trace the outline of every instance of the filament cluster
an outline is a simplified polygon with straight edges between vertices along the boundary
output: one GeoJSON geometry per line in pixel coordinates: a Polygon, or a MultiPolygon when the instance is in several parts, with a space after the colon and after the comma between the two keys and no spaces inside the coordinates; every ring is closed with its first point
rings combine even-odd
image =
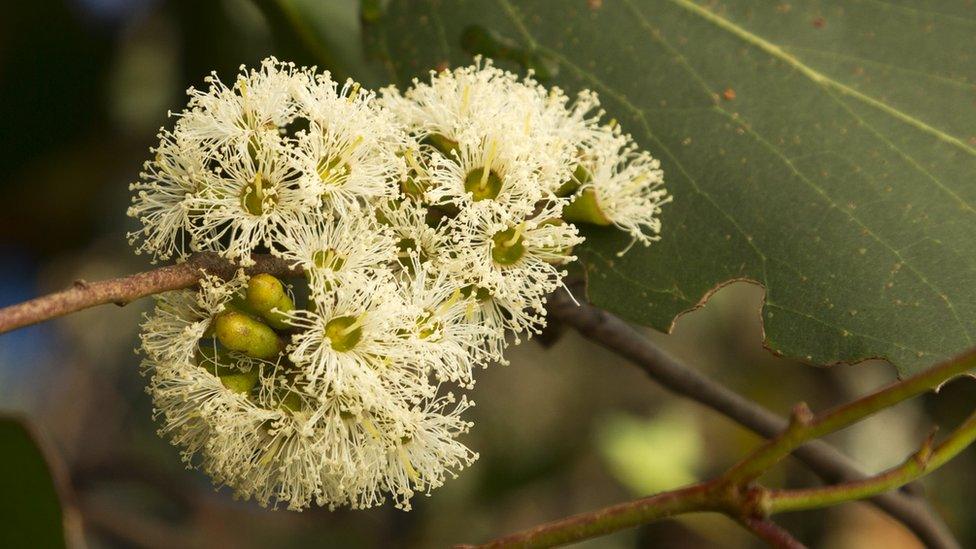
{"type": "Polygon", "coordinates": [[[504,363],[504,348],[536,333],[545,325],[547,295],[560,288],[575,247],[583,242],[578,223],[617,227],[645,246],[658,238],[660,207],[669,200],[658,161],[639,149],[614,121],[605,124],[596,94],[586,91],[571,99],[562,91],[499,69],[487,61],[431,74],[404,92],[389,87],[376,94],[351,81],[338,85],[328,73],[268,59],[227,85],[212,74],[206,90],[189,89],[189,103],[160,137],[133,190],[130,214],[142,226],[129,236],[137,251],[159,260],[185,261],[193,251],[215,252],[243,268],[229,280],[206,276],[197,288],[161,294],[143,324],[141,352],[161,433],[181,449],[185,460],[244,498],[297,510],[311,506],[367,508],[389,500],[407,510],[413,495],[429,493],[478,457],[457,439],[473,426],[461,416],[473,403],[462,394],[474,384],[474,372],[492,363],[504,363]],[[269,274],[245,275],[255,253],[273,254],[304,273],[303,278],[283,280],[269,274]]]}

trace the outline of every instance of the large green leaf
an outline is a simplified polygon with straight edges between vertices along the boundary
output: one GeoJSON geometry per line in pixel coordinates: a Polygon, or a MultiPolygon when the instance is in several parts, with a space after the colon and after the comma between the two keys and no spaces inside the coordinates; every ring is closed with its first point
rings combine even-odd
{"type": "Polygon", "coordinates": [[[20,547],[47,548],[66,547],[68,539],[77,540],[74,530],[78,525],[72,513],[64,513],[57,485],[35,435],[22,420],[0,415],[0,455],[2,459],[0,476],[0,547],[20,547]],[[69,525],[73,535],[65,535],[69,525]]]}
{"type": "Polygon", "coordinates": [[[667,330],[676,315],[698,306],[717,286],[737,278],[755,281],[767,288],[763,313],[769,347],[819,364],[887,356],[906,374],[973,345],[976,328],[976,34],[976,11],[967,0],[930,2],[899,0],[753,2],[749,0],[694,2],[689,0],[463,1],[394,2],[366,34],[388,54],[402,82],[441,64],[468,64],[472,53],[483,52],[536,68],[570,91],[588,87],[600,93],[607,111],[663,162],[674,203],[666,207],[662,242],[617,258],[627,239],[612,230],[593,230],[581,255],[587,265],[591,301],[636,322],[667,330]]]}

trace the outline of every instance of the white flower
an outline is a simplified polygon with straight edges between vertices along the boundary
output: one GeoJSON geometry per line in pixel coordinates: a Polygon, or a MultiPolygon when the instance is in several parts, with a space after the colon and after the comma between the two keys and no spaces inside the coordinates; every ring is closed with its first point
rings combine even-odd
{"type": "Polygon", "coordinates": [[[540,299],[557,288],[564,273],[557,266],[575,259],[570,251],[583,240],[573,225],[560,220],[560,203],[547,206],[529,217],[500,212],[492,208],[469,208],[461,212],[452,224],[461,227],[456,233],[462,255],[459,259],[467,262],[466,272],[475,285],[489,290],[492,295],[526,307],[541,307],[540,299]]]}
{"type": "Polygon", "coordinates": [[[486,345],[486,339],[498,335],[487,325],[470,321],[469,311],[475,302],[475,297],[458,284],[458,278],[445,272],[435,272],[414,255],[411,259],[413,276],[401,286],[405,301],[418,315],[408,330],[412,345],[417,348],[420,356],[429,363],[438,380],[456,382],[467,388],[472,388],[474,383],[472,371],[477,366],[486,367],[489,361],[502,360],[501,353],[491,354],[486,345]]]}
{"type": "Polygon", "coordinates": [[[205,154],[181,136],[162,130],[159,134],[160,144],[151,151],[156,155],[154,159],[145,163],[139,181],[130,185],[130,190],[135,192],[127,214],[141,222],[142,229],[128,234],[130,244],[142,241],[136,249],[136,253],[146,252],[152,255],[154,260],[176,258],[181,260],[187,257],[190,247],[188,229],[190,225],[185,204],[192,195],[209,185],[212,175],[205,166],[205,154]]]}
{"type": "Polygon", "coordinates": [[[482,63],[479,57],[475,65],[440,72],[430,71],[430,84],[414,79],[412,88],[402,94],[393,86],[381,90],[380,104],[395,113],[408,130],[423,138],[433,135],[452,141],[457,141],[463,133],[468,131],[472,123],[485,120],[505,113],[512,102],[531,94],[536,91],[519,81],[517,75],[495,68],[489,60],[482,63]]]}
{"type": "Polygon", "coordinates": [[[452,260],[452,256],[456,254],[452,248],[453,243],[447,231],[446,223],[440,220],[428,224],[428,218],[437,213],[422,206],[411,200],[405,200],[399,203],[383,203],[377,210],[377,218],[392,231],[397,249],[397,258],[400,266],[408,271],[412,262],[411,255],[416,255],[421,263],[427,264],[430,268],[438,270],[445,268],[452,260]]]}
{"type": "Polygon", "coordinates": [[[332,291],[336,286],[345,284],[356,285],[378,276],[376,271],[388,269],[397,259],[396,241],[390,229],[382,225],[372,216],[356,213],[339,216],[331,212],[314,215],[302,215],[296,221],[285,226],[274,244],[278,255],[304,270],[309,278],[311,291],[320,296],[332,291]]]}
{"type": "Polygon", "coordinates": [[[399,193],[398,183],[405,170],[404,160],[396,154],[408,146],[407,136],[389,112],[376,106],[374,93],[361,90],[358,85],[349,80],[340,90],[326,72],[317,76],[309,87],[302,89],[298,97],[302,113],[309,121],[309,129],[298,133],[294,153],[305,184],[314,195],[320,197],[322,203],[343,215],[379,199],[396,197],[399,193]]]}
{"type": "MultiPolygon", "coordinates": [[[[532,181],[523,181],[535,199],[555,191],[568,180],[573,170],[578,149],[591,139],[592,129],[603,112],[592,114],[599,103],[593,92],[582,92],[572,104],[560,88],[546,89],[529,76],[523,79],[493,66],[490,60],[477,59],[474,65],[431,74],[429,84],[414,80],[413,87],[402,95],[393,88],[384,89],[381,103],[393,111],[415,136],[453,160],[452,150],[461,155],[456,161],[463,169],[460,181],[479,168],[498,171],[519,165],[533,176],[532,181]]],[[[435,203],[445,195],[456,198],[464,194],[464,189],[457,191],[457,185],[442,183],[431,198],[435,203]]],[[[514,178],[508,185],[523,183],[522,178],[514,178]]],[[[456,182],[459,177],[453,176],[450,183],[456,182]]]]}
{"type": "Polygon", "coordinates": [[[396,506],[405,510],[410,510],[409,500],[417,493],[428,494],[434,489],[442,485],[447,477],[456,477],[458,472],[478,459],[478,455],[456,440],[458,436],[468,432],[473,424],[462,420],[460,414],[475,404],[463,397],[458,402],[451,393],[422,405],[413,407],[407,411],[404,423],[406,428],[404,434],[387,450],[383,473],[383,488],[393,494],[396,506]]]}
{"type": "Polygon", "coordinates": [[[428,385],[423,367],[424,362],[401,334],[417,315],[399,297],[392,279],[377,278],[354,285],[339,286],[331,295],[313,296],[314,311],[298,310],[288,313],[287,322],[298,329],[288,350],[289,358],[298,366],[311,391],[326,400],[334,392],[359,394],[365,406],[383,406],[391,399],[411,400],[430,395],[432,388],[428,385]]]}
{"type": "Polygon", "coordinates": [[[659,238],[661,207],[672,200],[663,186],[663,172],[660,168],[660,162],[645,151],[640,151],[629,135],[621,135],[618,127],[604,129],[601,138],[585,151],[581,165],[585,170],[584,181],[576,200],[581,204],[572,208],[586,207],[594,218],[583,220],[606,225],[613,225],[630,234],[634,241],[648,245],[659,238]]]}
{"type": "Polygon", "coordinates": [[[186,110],[179,114],[176,131],[189,139],[213,148],[229,147],[244,149],[258,136],[268,132],[277,133],[294,120],[298,113],[295,95],[300,89],[307,86],[310,78],[309,71],[296,69],[293,63],[282,63],[271,57],[263,61],[259,69],[246,72],[244,65],[231,88],[226,86],[215,73],[205,79],[209,86],[206,91],[189,88],[190,101],[186,110]]]}
{"type": "Polygon", "coordinates": [[[549,195],[549,189],[538,180],[539,164],[532,161],[533,155],[523,150],[524,143],[502,131],[490,130],[481,135],[466,136],[459,141],[457,147],[449,156],[433,153],[428,174],[430,187],[426,191],[425,198],[434,205],[446,204],[463,209],[475,204],[491,204],[524,214],[532,210],[536,203],[549,195]]]}
{"type": "Polygon", "coordinates": [[[281,236],[283,227],[295,222],[299,214],[305,210],[308,198],[297,182],[298,174],[287,157],[287,147],[276,134],[260,134],[253,156],[235,148],[224,148],[214,161],[218,164],[210,185],[187,202],[194,247],[199,250],[214,251],[229,259],[238,261],[243,265],[252,264],[250,253],[260,246],[270,248],[281,236]]]}

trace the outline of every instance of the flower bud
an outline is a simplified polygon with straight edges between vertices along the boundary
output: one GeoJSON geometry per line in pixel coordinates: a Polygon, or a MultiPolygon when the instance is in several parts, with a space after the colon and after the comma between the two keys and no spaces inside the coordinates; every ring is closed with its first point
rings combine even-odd
{"type": "Polygon", "coordinates": [[[219,376],[221,383],[228,389],[236,393],[247,395],[256,386],[258,379],[258,367],[253,367],[245,373],[236,369],[233,373],[229,373],[219,376]]]}
{"type": "Polygon", "coordinates": [[[282,330],[291,327],[284,321],[285,313],[294,309],[294,302],[287,293],[281,281],[272,275],[263,272],[250,278],[246,291],[246,305],[263,317],[272,328],[282,330]]]}
{"type": "Polygon", "coordinates": [[[574,199],[570,204],[564,207],[563,212],[564,219],[571,222],[577,222],[588,223],[603,226],[611,225],[611,221],[606,215],[600,207],[595,191],[592,187],[587,187],[578,195],[574,199]]]}
{"type": "Polygon", "coordinates": [[[270,360],[276,357],[283,349],[283,345],[278,336],[269,326],[243,313],[231,310],[219,314],[215,319],[215,334],[222,345],[228,349],[240,352],[252,357],[265,360],[270,360]]]}

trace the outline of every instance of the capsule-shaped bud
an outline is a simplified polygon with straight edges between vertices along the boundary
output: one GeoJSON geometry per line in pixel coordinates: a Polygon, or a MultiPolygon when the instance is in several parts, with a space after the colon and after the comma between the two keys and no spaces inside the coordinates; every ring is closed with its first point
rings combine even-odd
{"type": "Polygon", "coordinates": [[[260,315],[273,328],[281,330],[288,329],[289,325],[285,321],[286,316],[282,314],[294,310],[294,302],[285,290],[284,285],[275,276],[265,273],[252,276],[248,283],[245,302],[248,307],[260,315]]]}
{"type": "Polygon", "coordinates": [[[243,353],[251,357],[266,360],[270,360],[276,357],[283,349],[283,345],[277,334],[267,325],[241,312],[230,310],[217,315],[215,322],[215,333],[217,338],[225,348],[243,353]]]}
{"type": "Polygon", "coordinates": [[[573,200],[570,204],[564,207],[563,212],[563,217],[566,221],[588,223],[603,226],[607,226],[612,223],[600,207],[595,191],[592,187],[586,187],[573,200]]]}
{"type": "Polygon", "coordinates": [[[227,373],[219,376],[221,383],[228,389],[236,393],[247,395],[256,386],[259,375],[257,367],[251,367],[250,371],[244,372],[239,370],[235,370],[231,373],[227,373]]]}

